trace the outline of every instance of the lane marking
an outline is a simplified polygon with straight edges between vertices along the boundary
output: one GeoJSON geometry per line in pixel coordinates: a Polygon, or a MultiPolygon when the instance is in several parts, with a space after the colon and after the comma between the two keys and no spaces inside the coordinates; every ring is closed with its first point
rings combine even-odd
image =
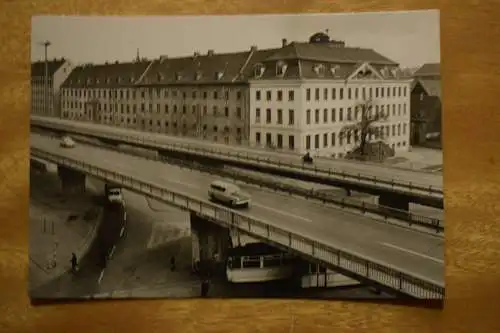
{"type": "Polygon", "coordinates": [[[250,205],[253,206],[254,206],[267,210],[286,216],[292,217],[293,218],[302,220],[308,222],[312,222],[312,220],[299,216],[295,214],[289,213],[288,212],[277,209],[259,204],[254,202],[251,202],[250,205]]]}
{"type": "Polygon", "coordinates": [[[100,274],[98,281],[98,284],[101,284],[104,274],[104,269],[103,269],[100,274]]]}
{"type": "Polygon", "coordinates": [[[417,256],[436,262],[442,264],[444,264],[444,260],[443,260],[433,257],[407,249],[399,247],[395,245],[388,243],[382,242],[384,243],[379,243],[387,247],[391,248],[417,256]]]}

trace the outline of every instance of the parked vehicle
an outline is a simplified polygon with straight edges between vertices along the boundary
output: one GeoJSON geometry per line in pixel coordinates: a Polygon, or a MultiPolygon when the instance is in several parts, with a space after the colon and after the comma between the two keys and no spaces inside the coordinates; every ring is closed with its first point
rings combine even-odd
{"type": "Polygon", "coordinates": [[[75,143],[73,139],[71,137],[67,136],[63,136],[61,139],[60,146],[64,148],[73,148],[75,147],[75,143]]]}
{"type": "Polygon", "coordinates": [[[303,163],[307,164],[311,164],[313,163],[313,159],[308,151],[302,158],[303,163]]]}
{"type": "Polygon", "coordinates": [[[122,191],[121,187],[113,185],[107,184],[105,186],[105,194],[108,201],[108,202],[115,203],[119,203],[125,206],[125,202],[122,191]]]}
{"type": "Polygon", "coordinates": [[[216,201],[226,204],[230,205],[232,207],[249,207],[251,199],[249,195],[241,191],[241,190],[237,185],[218,180],[213,182],[212,182],[209,188],[208,193],[210,199],[216,201]]]}

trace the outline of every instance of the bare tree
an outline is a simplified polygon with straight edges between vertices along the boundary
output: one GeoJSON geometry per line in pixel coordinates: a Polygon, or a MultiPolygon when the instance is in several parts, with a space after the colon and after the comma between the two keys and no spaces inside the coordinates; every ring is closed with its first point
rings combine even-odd
{"type": "Polygon", "coordinates": [[[344,126],[339,133],[341,138],[353,137],[357,145],[352,151],[356,156],[365,157],[368,152],[367,146],[370,142],[371,138],[384,139],[384,131],[380,129],[380,125],[377,123],[385,121],[388,117],[388,113],[384,113],[378,110],[374,111],[373,103],[371,100],[367,100],[355,106],[354,111],[354,117],[356,123],[344,126]]]}

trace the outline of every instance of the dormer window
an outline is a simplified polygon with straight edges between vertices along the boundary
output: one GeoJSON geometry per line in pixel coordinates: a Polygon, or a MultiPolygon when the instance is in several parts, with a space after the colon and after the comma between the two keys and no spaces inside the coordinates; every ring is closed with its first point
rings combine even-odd
{"type": "Polygon", "coordinates": [[[100,82],[100,81],[97,77],[96,82],[98,85],[100,82]]]}
{"type": "Polygon", "coordinates": [[[78,78],[77,83],[80,84],[81,82],[80,78],[79,80],[78,78]]]}
{"type": "Polygon", "coordinates": [[[339,67],[338,65],[333,65],[331,66],[330,67],[330,73],[333,75],[331,76],[335,76],[337,71],[339,67]]]}
{"type": "Polygon", "coordinates": [[[178,81],[182,79],[182,74],[178,72],[177,71],[175,78],[176,76],[176,80],[178,81]]]}
{"type": "Polygon", "coordinates": [[[396,68],[392,68],[391,71],[391,73],[393,77],[397,77],[398,75],[398,69],[396,68]]]}
{"type": "Polygon", "coordinates": [[[281,61],[278,61],[276,65],[276,75],[279,76],[283,76],[285,73],[287,68],[287,64],[285,62],[281,61]]]}
{"type": "Polygon", "coordinates": [[[323,76],[325,73],[325,66],[322,64],[317,64],[313,65],[313,71],[319,76],[323,76]]]}
{"type": "Polygon", "coordinates": [[[260,78],[264,74],[265,68],[263,64],[256,64],[254,68],[254,75],[256,78],[260,78]]]}
{"type": "Polygon", "coordinates": [[[121,77],[117,77],[116,80],[117,83],[121,83],[121,77]]]}
{"type": "Polygon", "coordinates": [[[110,78],[108,77],[106,77],[105,82],[107,84],[111,83],[110,82],[110,78]]]}
{"type": "Polygon", "coordinates": [[[86,84],[88,85],[92,84],[92,79],[91,78],[87,78],[87,80],[86,84]]]}
{"type": "Polygon", "coordinates": [[[197,71],[195,74],[195,80],[200,80],[202,76],[202,75],[201,71],[197,71]]]}
{"type": "Polygon", "coordinates": [[[160,82],[163,80],[163,75],[161,73],[157,73],[157,81],[160,82]]]}
{"type": "Polygon", "coordinates": [[[129,79],[130,83],[132,83],[136,80],[135,79],[132,75],[129,79]]]}
{"type": "Polygon", "coordinates": [[[381,73],[384,78],[388,76],[388,69],[389,68],[385,67],[381,69],[381,73]]]}
{"type": "Polygon", "coordinates": [[[223,72],[218,71],[218,72],[215,73],[215,76],[216,80],[221,80],[223,76],[223,72]]]}

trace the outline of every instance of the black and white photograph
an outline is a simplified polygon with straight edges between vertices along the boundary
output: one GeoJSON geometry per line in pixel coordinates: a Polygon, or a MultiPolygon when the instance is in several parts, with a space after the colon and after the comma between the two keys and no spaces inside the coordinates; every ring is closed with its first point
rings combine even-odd
{"type": "Polygon", "coordinates": [[[307,299],[444,300],[444,213],[439,10],[420,11],[292,15],[178,16],[32,16],[31,59],[29,255],[29,294],[32,301],[153,298],[295,298],[307,299]]]}

